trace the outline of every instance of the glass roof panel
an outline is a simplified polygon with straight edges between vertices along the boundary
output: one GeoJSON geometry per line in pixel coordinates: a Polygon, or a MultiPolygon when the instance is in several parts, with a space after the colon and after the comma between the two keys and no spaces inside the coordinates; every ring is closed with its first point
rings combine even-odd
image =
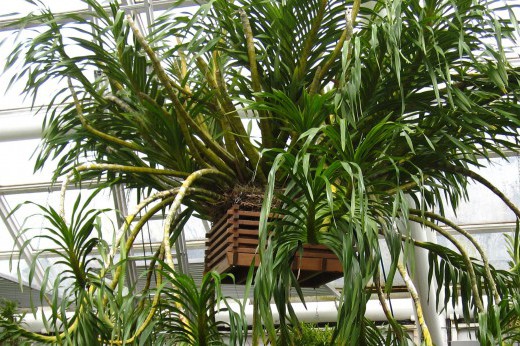
{"type": "MultiPolygon", "coordinates": [[[[53,79],[46,82],[44,88],[39,88],[37,96],[29,95],[22,95],[23,90],[28,77],[27,73],[11,84],[11,81],[15,74],[21,72],[23,68],[23,62],[19,61],[9,69],[0,74],[0,109],[8,109],[26,107],[47,105],[52,98],[56,95],[59,90],[67,87],[67,80],[61,79],[62,80],[53,79]]],[[[31,40],[47,30],[47,28],[41,27],[36,27],[23,31],[21,33],[16,30],[0,31],[0,42],[3,42],[0,51],[0,61],[7,61],[14,47],[19,43],[31,40]]],[[[71,57],[76,57],[86,55],[91,55],[92,53],[80,47],[78,43],[70,39],[70,37],[84,38],[91,41],[92,37],[84,32],[89,30],[88,26],[69,23],[61,31],[66,52],[71,57]]],[[[86,77],[94,80],[94,69],[90,67],[86,67],[86,77]]]]}
{"type": "MultiPolygon", "coordinates": [[[[453,220],[459,225],[470,224],[512,223],[516,220],[512,211],[494,194],[487,188],[480,183],[476,183],[470,180],[468,183],[472,186],[468,189],[468,201],[462,201],[455,215],[449,207],[445,210],[447,218],[453,220]]],[[[511,156],[507,160],[500,158],[492,158],[490,164],[483,160],[479,161],[486,167],[480,168],[477,172],[505,194],[515,205],[520,205],[520,156],[511,156]]]]}
{"type": "Polygon", "coordinates": [[[11,252],[13,249],[14,241],[10,235],[6,226],[3,222],[4,221],[0,219],[0,234],[1,238],[0,245],[0,252],[11,252]]]}
{"type": "MultiPolygon", "coordinates": [[[[35,11],[36,7],[28,2],[23,0],[15,0],[13,1],[3,1],[0,10],[0,15],[7,19],[16,18],[23,16],[35,11]]],[[[80,10],[88,8],[87,4],[81,0],[69,0],[65,1],[59,0],[45,0],[44,2],[46,6],[54,12],[67,12],[80,10]]]]}
{"type": "MultiPolygon", "coordinates": [[[[508,270],[509,266],[510,256],[506,250],[507,246],[506,238],[502,232],[498,232],[496,233],[481,233],[473,234],[473,236],[483,249],[488,256],[491,265],[497,269],[508,270]],[[501,251],[497,251],[497,249],[501,249],[501,251]]],[[[461,235],[455,234],[454,236],[457,241],[463,245],[470,257],[475,258],[480,258],[480,255],[475,248],[469,241],[468,239],[461,235]]],[[[456,247],[444,237],[439,235],[438,238],[438,243],[451,249],[457,251],[456,247]]],[[[508,234],[512,235],[514,234],[510,233],[508,234]]]]}
{"type": "MultiPolygon", "coordinates": [[[[44,228],[51,227],[50,222],[42,214],[38,206],[31,203],[36,203],[46,207],[51,207],[57,211],[59,210],[60,201],[60,191],[55,191],[50,193],[44,192],[19,195],[7,195],[6,199],[10,207],[13,208],[29,200],[31,204],[23,204],[14,214],[20,225],[23,225],[22,229],[28,229],[26,236],[27,239],[33,239],[31,244],[34,250],[48,247],[57,247],[54,243],[48,239],[39,236],[49,234],[44,228]]],[[[108,208],[112,210],[100,215],[100,220],[102,228],[102,235],[105,240],[110,243],[117,229],[117,225],[112,221],[117,219],[114,209],[113,199],[109,190],[105,189],[100,192],[93,200],[88,209],[103,209],[108,208]]],[[[80,191],[78,190],[67,191],[66,197],[65,210],[68,223],[72,214],[73,206],[80,191]]],[[[91,191],[82,191],[82,203],[90,196],[91,191]]],[[[94,230],[91,236],[93,237],[98,236],[96,231],[94,230]]]]}
{"type": "MultiPolygon", "coordinates": [[[[161,242],[163,238],[164,219],[154,219],[147,223],[139,234],[135,241],[135,244],[150,244],[148,243],[156,244],[161,242]]],[[[184,225],[184,232],[185,240],[188,241],[204,240],[206,232],[201,220],[193,217],[184,225]]]]}
{"type": "MultiPolygon", "coordinates": [[[[0,142],[0,161],[4,163],[0,180],[0,186],[44,182],[50,181],[53,173],[52,163],[48,165],[42,171],[34,172],[35,152],[40,141],[39,139],[31,139],[28,140],[0,142]]],[[[14,119],[12,121],[18,121],[14,119]]]]}
{"type": "Polygon", "coordinates": [[[4,259],[0,260],[0,273],[6,274],[14,278],[18,278],[17,269],[20,263],[20,270],[22,281],[27,282],[29,274],[29,267],[24,260],[18,262],[18,257],[14,256],[11,262],[9,259],[4,259]]]}
{"type": "MultiPolygon", "coordinates": [[[[21,65],[17,64],[11,69],[5,71],[2,63],[0,78],[0,109],[4,110],[7,109],[18,108],[24,105],[30,106],[32,100],[25,99],[21,95],[23,88],[23,83],[17,82],[10,84],[15,72],[21,70],[21,65]]],[[[10,30],[6,31],[0,31],[0,42],[2,42],[0,52],[0,61],[6,62],[8,61],[8,57],[14,47],[16,38],[22,39],[28,37],[27,33],[22,33],[18,37],[18,32],[14,30],[10,30]]]]}

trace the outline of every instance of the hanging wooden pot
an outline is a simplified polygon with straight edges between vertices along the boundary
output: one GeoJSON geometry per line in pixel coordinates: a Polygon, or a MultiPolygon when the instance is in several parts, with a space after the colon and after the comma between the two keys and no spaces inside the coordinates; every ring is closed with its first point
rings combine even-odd
{"type": "MultiPolygon", "coordinates": [[[[230,273],[234,275],[236,284],[244,284],[252,261],[257,268],[259,264],[259,257],[256,253],[259,242],[258,236],[260,211],[240,210],[240,205],[234,204],[219,221],[215,222],[207,237],[205,257],[205,271],[214,270],[219,273],[230,273]]],[[[296,253],[292,266],[294,272],[301,287],[316,287],[344,276],[340,262],[336,255],[323,245],[316,245],[304,244],[303,249],[303,254],[296,253]]],[[[230,284],[231,279],[227,279],[230,284]]]]}

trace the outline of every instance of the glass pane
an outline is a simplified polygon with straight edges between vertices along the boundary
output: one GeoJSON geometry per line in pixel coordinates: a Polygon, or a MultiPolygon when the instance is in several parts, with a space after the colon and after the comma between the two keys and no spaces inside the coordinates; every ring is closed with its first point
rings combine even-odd
{"type": "Polygon", "coordinates": [[[10,253],[13,249],[14,243],[14,241],[9,232],[6,226],[3,221],[3,220],[0,219],[0,252],[6,253],[6,254],[10,253]]]}
{"type": "Polygon", "coordinates": [[[28,282],[29,268],[27,264],[23,260],[19,262],[17,257],[13,257],[13,260],[5,259],[0,260],[0,272],[3,276],[7,276],[12,277],[14,281],[18,282],[18,265],[20,262],[20,269],[21,277],[24,282],[28,282]]]}
{"type": "MultiPolygon", "coordinates": [[[[162,242],[163,236],[164,219],[153,219],[148,222],[142,229],[139,233],[135,241],[135,244],[143,244],[147,245],[152,244],[157,244],[162,242]]],[[[201,220],[195,218],[191,218],[184,227],[184,233],[186,241],[205,240],[205,230],[201,220]]]]}
{"type": "MultiPolygon", "coordinates": [[[[58,79],[46,80],[44,87],[39,88],[37,96],[33,99],[33,95],[25,96],[21,96],[28,78],[29,71],[10,85],[11,80],[16,74],[20,74],[24,69],[23,62],[25,50],[22,49],[20,58],[12,67],[0,75],[0,109],[18,109],[21,107],[26,107],[47,105],[49,101],[56,95],[58,91],[67,88],[67,79],[58,79]]],[[[3,42],[0,51],[0,61],[8,61],[8,58],[14,48],[21,42],[25,48],[35,37],[49,29],[45,26],[38,26],[20,32],[15,30],[0,31],[0,42],[3,42]]],[[[91,29],[86,25],[80,25],[73,23],[68,23],[61,29],[62,39],[65,46],[66,54],[71,57],[83,56],[93,54],[91,52],[81,48],[77,41],[71,40],[71,37],[92,40],[91,35],[85,33],[91,29]]],[[[83,69],[86,77],[94,80],[94,68],[89,66],[83,69]]],[[[45,54],[45,59],[50,58],[45,54]]],[[[40,69],[47,68],[44,66],[40,67],[40,69]]],[[[33,64],[32,71],[36,65],[33,64]]]]}
{"type": "MultiPolygon", "coordinates": [[[[508,262],[510,258],[506,250],[506,239],[503,232],[498,232],[496,233],[483,233],[473,234],[473,236],[480,245],[488,257],[490,264],[496,268],[505,270],[509,269],[508,262]],[[502,249],[499,251],[496,249],[502,249]]],[[[455,239],[462,244],[470,257],[473,258],[481,259],[480,255],[471,243],[463,235],[454,235],[455,239]]],[[[438,236],[438,243],[451,249],[458,253],[458,251],[452,243],[442,236],[438,236]]]]}
{"type": "MultiPolygon", "coordinates": [[[[15,64],[12,68],[6,71],[4,70],[4,66],[2,66],[2,72],[0,75],[0,109],[18,109],[24,105],[30,106],[31,100],[25,100],[21,95],[24,83],[18,82],[10,85],[11,80],[16,73],[21,71],[22,65],[20,64],[15,64]]],[[[2,42],[0,53],[0,61],[8,62],[8,57],[15,45],[17,39],[23,40],[33,35],[26,32],[19,32],[14,30],[0,31],[0,42],[2,42]]]]}
{"type": "MultiPolygon", "coordinates": [[[[469,180],[470,184],[468,191],[468,198],[469,202],[462,201],[456,215],[451,212],[448,207],[446,211],[448,218],[455,220],[459,224],[487,224],[492,223],[515,222],[515,216],[504,203],[504,202],[483,185],[469,180]]],[[[516,205],[520,205],[520,161],[518,156],[508,157],[509,161],[499,158],[492,159],[492,166],[482,160],[482,164],[489,166],[476,171],[501,191],[516,205]]]]}
{"type": "Polygon", "coordinates": [[[184,228],[184,230],[186,241],[195,240],[201,240],[205,239],[206,236],[206,232],[203,224],[201,220],[196,218],[191,218],[186,224],[184,228]]]}
{"type": "MultiPolygon", "coordinates": [[[[11,208],[30,200],[31,204],[24,204],[14,214],[22,228],[28,230],[25,234],[25,239],[32,239],[31,246],[35,249],[40,249],[57,246],[53,241],[41,236],[50,235],[49,231],[44,229],[48,227],[55,229],[47,218],[42,213],[41,209],[36,205],[31,203],[37,203],[45,207],[51,207],[58,212],[60,203],[60,192],[56,191],[51,193],[36,193],[20,195],[13,195],[5,196],[11,208]]],[[[102,236],[106,241],[110,243],[117,229],[115,222],[116,218],[116,213],[112,210],[100,215],[99,218],[102,228],[102,236]]],[[[87,209],[114,209],[113,200],[109,190],[103,190],[95,197],[87,209]]],[[[74,204],[79,193],[79,189],[66,192],[65,210],[68,223],[72,214],[74,204]]],[[[81,201],[84,202],[92,191],[83,191],[81,201]]],[[[91,237],[98,237],[97,231],[93,229],[91,237]]]]}
{"type": "MultiPolygon", "coordinates": [[[[17,18],[35,11],[38,8],[24,0],[16,0],[12,1],[4,1],[0,9],[0,15],[4,15],[4,18],[17,18]]],[[[65,1],[59,0],[45,0],[45,5],[50,9],[55,12],[61,12],[74,11],[83,9],[87,9],[87,5],[81,0],[69,0],[65,1]]]]}
{"type": "Polygon", "coordinates": [[[2,174],[0,176],[0,185],[12,185],[28,183],[38,183],[50,181],[52,176],[52,165],[48,165],[43,171],[34,172],[34,165],[36,157],[35,152],[40,141],[39,139],[31,139],[31,140],[0,142],[0,161],[6,163],[3,166],[2,174]]]}

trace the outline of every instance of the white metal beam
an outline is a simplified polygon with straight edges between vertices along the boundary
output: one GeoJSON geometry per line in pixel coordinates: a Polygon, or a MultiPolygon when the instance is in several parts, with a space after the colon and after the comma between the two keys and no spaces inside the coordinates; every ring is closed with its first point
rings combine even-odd
{"type": "Polygon", "coordinates": [[[4,196],[0,193],[0,216],[15,244],[15,248],[19,251],[21,259],[25,261],[30,268],[33,262],[35,267],[33,283],[40,287],[42,283],[45,271],[43,267],[33,254],[33,250],[30,245],[25,247],[21,250],[24,243],[27,239],[23,234],[19,234],[20,230],[20,226],[13,215],[9,215],[11,210],[4,196]]]}
{"type": "Polygon", "coordinates": [[[22,108],[16,108],[0,110],[0,142],[7,141],[23,140],[41,138],[43,118],[43,113],[37,114],[37,109],[41,108],[36,106],[33,110],[29,107],[24,107],[22,108]]]}
{"type": "MultiPolygon", "coordinates": [[[[49,193],[61,190],[62,184],[60,180],[54,183],[50,182],[36,183],[21,184],[11,185],[0,185],[0,195],[30,194],[31,193],[43,193],[41,192],[49,193]]],[[[82,188],[90,189],[98,187],[101,182],[97,181],[85,181],[80,184],[82,185],[72,183],[67,186],[67,191],[73,190],[84,189],[82,188]]]]}
{"type": "MultiPolygon", "coordinates": [[[[95,14],[92,10],[86,9],[62,13],[56,13],[57,23],[61,24],[74,22],[75,20],[69,17],[65,17],[65,14],[73,14],[76,16],[80,16],[87,19],[94,18],[95,14]]],[[[20,28],[18,21],[20,19],[12,18],[8,19],[0,20],[0,31],[16,30],[20,28]]],[[[167,10],[171,8],[176,1],[172,0],[157,0],[153,2],[153,10],[167,10]]],[[[121,9],[135,11],[139,13],[145,12],[149,10],[145,3],[138,3],[134,4],[121,5],[121,9]]],[[[196,0],[186,0],[181,3],[176,5],[178,8],[197,5],[196,0]]],[[[40,24],[32,24],[28,23],[25,27],[34,27],[40,24]]],[[[104,9],[111,10],[108,6],[104,9]]]]}
{"type": "MultiPolygon", "coordinates": [[[[437,299],[436,293],[438,285],[434,276],[430,282],[428,279],[429,266],[428,259],[428,251],[420,248],[415,248],[414,254],[415,266],[413,281],[419,294],[425,320],[431,334],[432,340],[435,345],[443,345],[447,344],[446,335],[446,320],[447,316],[445,311],[437,311],[437,306],[441,306],[444,301],[443,289],[437,299]]],[[[419,241],[437,243],[436,236],[431,230],[416,223],[410,221],[409,225],[411,232],[412,238],[419,241]]],[[[420,332],[420,327],[417,331],[420,332]]]]}

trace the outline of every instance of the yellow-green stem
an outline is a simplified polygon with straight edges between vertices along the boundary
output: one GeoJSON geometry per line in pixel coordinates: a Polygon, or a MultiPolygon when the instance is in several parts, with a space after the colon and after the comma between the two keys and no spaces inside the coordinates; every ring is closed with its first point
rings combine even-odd
{"type": "Polygon", "coordinates": [[[300,80],[304,78],[308,61],[309,56],[313,46],[315,44],[316,36],[318,32],[322,22],[324,16],[325,10],[328,0],[321,0],[320,5],[316,17],[313,21],[311,29],[305,41],[301,56],[299,62],[297,71],[295,71],[296,79],[300,80]]]}
{"type": "Polygon", "coordinates": [[[424,216],[428,217],[441,222],[450,227],[467,238],[474,246],[481,256],[484,265],[486,276],[488,280],[490,285],[496,302],[498,303],[502,300],[498,292],[494,278],[491,272],[490,267],[489,260],[485,252],[480,245],[472,235],[466,231],[449,220],[437,214],[431,212],[423,211],[415,209],[410,209],[409,212],[415,215],[424,216]]]}
{"type": "Polygon", "coordinates": [[[223,148],[205,131],[191,118],[172,88],[169,77],[162,66],[160,61],[156,54],[145,39],[129,14],[126,16],[127,20],[135,36],[150,59],[155,72],[165,88],[168,95],[171,100],[176,111],[185,122],[201,139],[205,144],[219,156],[226,156],[231,157],[231,155],[223,148]]]}
{"type": "MultiPolygon", "coordinates": [[[[246,41],[247,53],[249,61],[249,68],[251,75],[252,90],[256,93],[258,93],[262,91],[257,62],[252,29],[246,13],[244,9],[240,8],[238,9],[242,24],[246,41]]],[[[262,143],[265,148],[270,148],[273,146],[271,126],[269,117],[267,112],[259,112],[259,126],[261,131],[262,143]]],[[[261,102],[262,98],[258,96],[254,96],[257,102],[261,102]]]]}
{"type": "Polygon", "coordinates": [[[358,13],[360,8],[361,0],[354,0],[353,7],[349,17],[347,14],[346,19],[346,26],[332,53],[326,61],[323,66],[317,68],[314,78],[309,91],[311,95],[317,93],[324,75],[329,69],[332,64],[338,57],[343,47],[344,43],[351,40],[353,33],[353,27],[358,13]]]}
{"type": "MultiPolygon", "coordinates": [[[[386,195],[392,195],[399,191],[406,191],[413,188],[417,186],[419,184],[415,181],[411,181],[411,182],[406,183],[386,191],[385,192],[386,195]]],[[[423,175],[422,178],[423,183],[425,180],[429,178],[429,176],[427,175],[423,175]]]]}
{"type": "Polygon", "coordinates": [[[417,317],[423,336],[426,346],[433,346],[433,344],[429,330],[424,319],[423,311],[419,296],[416,289],[414,284],[409,276],[406,268],[402,264],[398,262],[397,267],[413,300],[416,310],[417,317]]]}
{"type": "Polygon", "coordinates": [[[84,119],[82,108],[76,93],[73,86],[70,78],[68,78],[68,83],[74,102],[78,117],[83,127],[88,131],[94,135],[100,138],[110,142],[133,150],[142,152],[144,148],[134,143],[128,142],[116,137],[114,137],[98,130],[91,126],[85,118],[84,119]]]}
{"type": "MultiPolygon", "coordinates": [[[[124,252],[126,258],[128,255],[129,251],[133,246],[135,239],[145,224],[152,217],[160,210],[169,204],[173,201],[174,197],[165,198],[165,199],[155,205],[142,216],[129,234],[124,247],[120,250],[124,252]]],[[[122,274],[122,266],[117,266],[113,277],[110,286],[109,286],[112,290],[116,288],[119,282],[120,275],[122,274]]]]}
{"type": "MultiPolygon", "coordinates": [[[[251,167],[256,167],[261,159],[257,149],[252,144],[249,140],[249,137],[240,119],[239,119],[237,110],[232,101],[227,94],[222,74],[212,75],[206,62],[199,56],[196,61],[199,68],[206,77],[209,85],[215,92],[219,101],[216,108],[222,113],[221,116],[223,116],[229,124],[234,133],[234,137],[244,153],[251,162],[251,167]]],[[[261,181],[266,182],[265,174],[262,170],[258,175],[261,181]]]]}
{"type": "Polygon", "coordinates": [[[163,245],[165,250],[166,262],[171,269],[174,270],[174,264],[171,252],[170,239],[170,228],[171,224],[180,208],[182,201],[186,194],[188,189],[196,180],[205,175],[224,175],[220,171],[213,169],[203,169],[190,174],[182,184],[178,192],[167,216],[164,223],[163,240],[163,245]]]}
{"type": "MultiPolygon", "coordinates": [[[[130,345],[141,335],[151,322],[157,310],[157,309],[161,295],[162,276],[161,272],[162,266],[160,263],[156,272],[157,278],[157,290],[156,292],[150,308],[150,311],[144,321],[140,325],[132,337],[124,340],[111,340],[110,343],[117,345],[126,344],[130,345]]],[[[162,244],[161,244],[159,257],[164,256],[164,248],[162,244]]]]}
{"type": "MultiPolygon", "coordinates": [[[[135,239],[146,223],[148,221],[160,210],[171,203],[175,197],[171,197],[165,198],[148,210],[139,220],[132,230],[127,239],[124,249],[120,249],[127,255],[130,250],[133,246],[135,239]]],[[[114,289],[117,285],[119,277],[121,274],[121,267],[119,266],[116,270],[114,277],[112,281],[113,285],[111,288],[114,289]]],[[[197,191],[202,191],[202,189],[188,188],[186,193],[191,193],[197,191]]],[[[213,194],[213,198],[218,199],[219,196],[208,191],[208,193],[213,194]]]]}
{"type": "Polygon", "coordinates": [[[77,167],[66,175],[62,183],[60,195],[60,215],[65,221],[65,216],[64,203],[66,190],[72,176],[79,172],[91,170],[104,170],[122,172],[143,174],[166,175],[180,177],[180,178],[189,176],[189,174],[185,172],[163,169],[158,169],[146,167],[137,167],[112,164],[85,163],[77,167]]]}
{"type": "Polygon", "coordinates": [[[126,112],[129,113],[135,112],[135,110],[129,105],[125,102],[119,98],[113,95],[109,95],[105,96],[105,99],[114,103],[126,112]]]}
{"type": "Polygon", "coordinates": [[[403,334],[402,329],[392,314],[389,308],[383,293],[381,286],[379,268],[374,279],[374,283],[376,288],[376,292],[384,313],[387,319],[399,340],[403,340],[404,338],[403,334]]]}
{"type": "MultiPolygon", "coordinates": [[[[187,144],[197,161],[206,168],[210,168],[208,164],[201,156],[200,153],[207,155],[211,162],[213,162],[217,168],[220,168],[233,175],[232,169],[228,168],[233,166],[236,159],[232,155],[226,156],[228,155],[219,156],[210,150],[207,149],[200,141],[195,138],[192,138],[186,123],[180,118],[178,118],[179,125],[184,137],[185,137],[187,144]]],[[[172,119],[171,115],[163,107],[158,105],[156,101],[146,94],[140,92],[139,96],[152,104],[156,107],[160,109],[162,114],[167,118],[172,119]]]]}
{"type": "Polygon", "coordinates": [[[480,312],[484,312],[484,307],[479,293],[476,275],[471,260],[468,255],[464,248],[451,234],[434,223],[417,216],[413,215],[408,215],[408,220],[421,224],[438,232],[449,240],[459,251],[462,257],[467,268],[468,274],[471,284],[471,288],[474,296],[475,304],[477,308],[480,312]]]}

